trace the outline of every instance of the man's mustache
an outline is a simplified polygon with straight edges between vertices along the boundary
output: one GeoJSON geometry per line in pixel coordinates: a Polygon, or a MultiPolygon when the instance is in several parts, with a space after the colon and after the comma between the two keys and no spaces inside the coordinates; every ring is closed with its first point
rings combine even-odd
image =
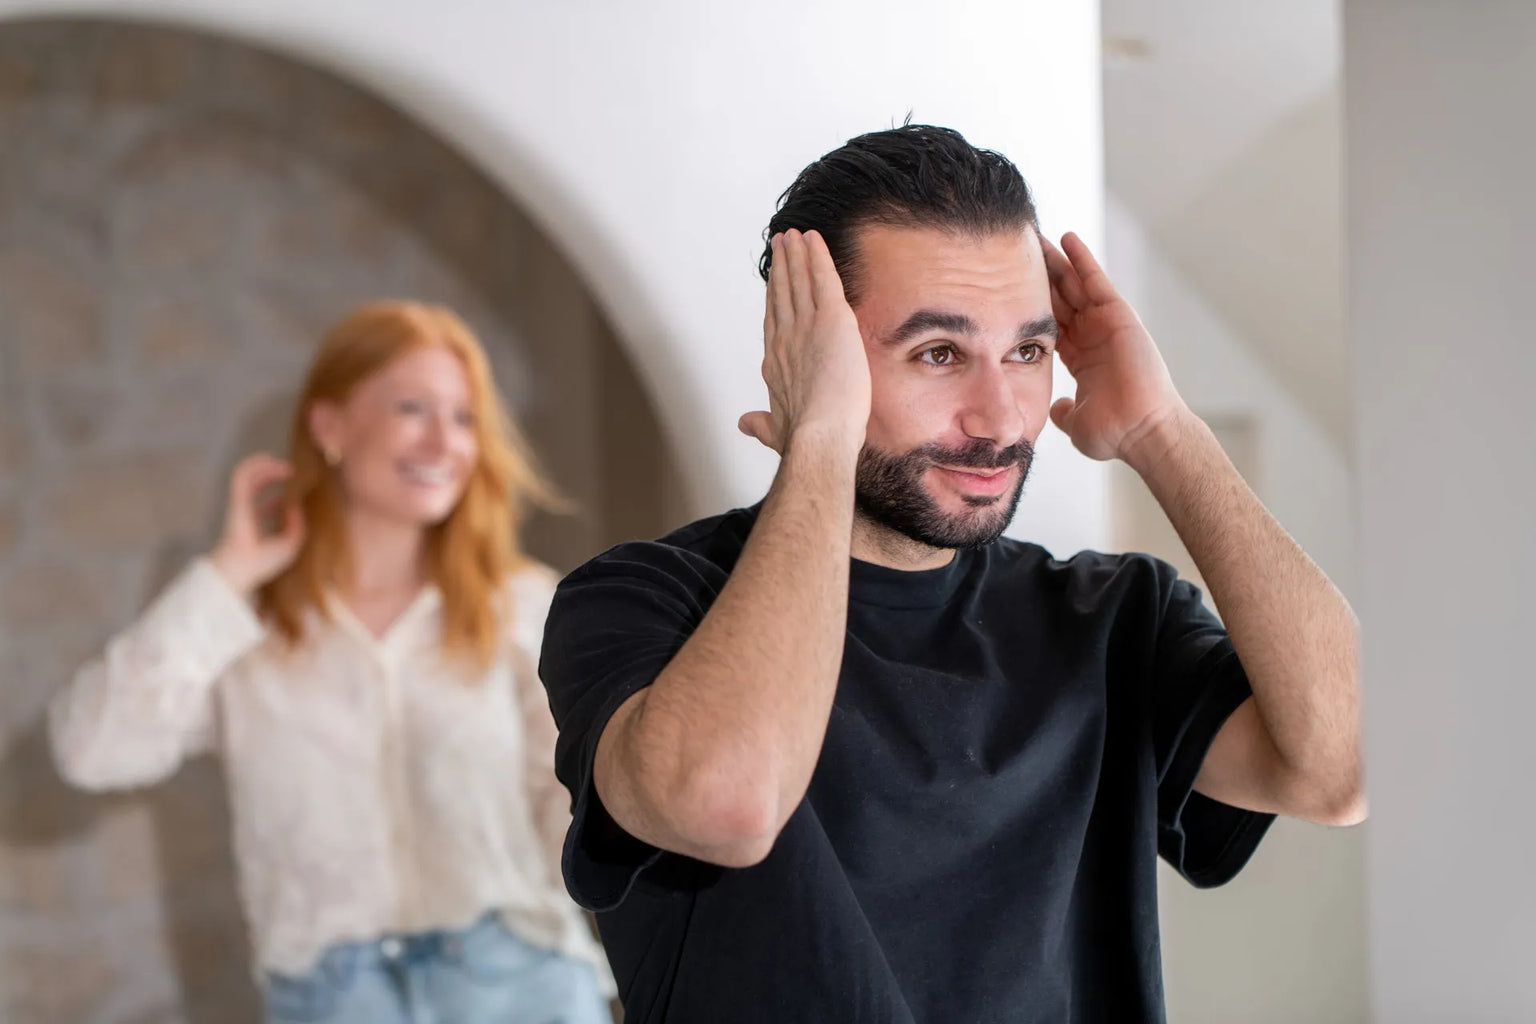
{"type": "Polygon", "coordinates": [[[949,446],[934,442],[921,446],[910,453],[941,465],[956,468],[991,469],[1005,468],[1016,464],[1027,465],[1032,461],[1034,454],[1033,445],[1027,440],[1023,439],[1007,447],[999,447],[983,439],[975,439],[961,446],[949,446]]]}

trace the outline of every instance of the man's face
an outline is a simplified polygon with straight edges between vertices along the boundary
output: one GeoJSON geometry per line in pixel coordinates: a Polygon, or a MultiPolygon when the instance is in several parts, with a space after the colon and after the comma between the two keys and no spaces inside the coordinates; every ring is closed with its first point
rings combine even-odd
{"type": "Polygon", "coordinates": [[[857,475],[857,507],[862,516],[934,548],[982,545],[998,537],[1012,519],[1033,454],[1033,445],[1049,414],[1056,329],[1043,255],[1036,234],[1028,228],[979,237],[936,229],[871,225],[858,233],[862,286],[854,309],[864,338],[872,379],[872,409],[857,475]]]}

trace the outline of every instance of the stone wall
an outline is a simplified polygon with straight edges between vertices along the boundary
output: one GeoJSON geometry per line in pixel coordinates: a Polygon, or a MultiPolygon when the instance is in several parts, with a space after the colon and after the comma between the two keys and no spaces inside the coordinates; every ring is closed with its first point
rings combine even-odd
{"type": "Polygon", "coordinates": [[[170,782],[144,793],[96,797],[71,792],[54,774],[39,723],[48,695],[217,531],[228,470],[250,450],[284,451],[292,394],[322,328],[360,301],[388,295],[449,303],[479,330],[493,356],[499,381],[541,458],[579,512],[530,524],[528,547],[562,569],[618,540],[664,531],[682,503],[652,410],[612,333],[567,262],[520,210],[450,148],[388,106],[320,71],[226,40],[157,27],[52,21],[0,25],[0,746],[0,1021],[35,1022],[247,1022],[259,1019],[232,876],[224,789],[215,762],[189,764],[170,782]]]}

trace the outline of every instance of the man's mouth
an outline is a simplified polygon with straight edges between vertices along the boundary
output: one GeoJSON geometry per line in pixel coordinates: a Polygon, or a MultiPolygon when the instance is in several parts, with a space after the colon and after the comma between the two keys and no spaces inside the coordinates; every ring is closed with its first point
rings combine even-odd
{"type": "Polygon", "coordinates": [[[950,484],[964,493],[979,495],[994,495],[1003,493],[1011,483],[1016,464],[996,468],[966,467],[956,467],[936,464],[935,467],[950,484]]]}

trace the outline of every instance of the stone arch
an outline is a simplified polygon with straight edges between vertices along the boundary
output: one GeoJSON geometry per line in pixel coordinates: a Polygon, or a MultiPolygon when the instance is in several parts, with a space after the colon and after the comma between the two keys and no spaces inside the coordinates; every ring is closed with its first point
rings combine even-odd
{"type": "Polygon", "coordinates": [[[385,293],[445,302],[462,312],[485,340],[504,390],[543,461],[579,512],[530,524],[529,549],[562,570],[621,538],[659,533],[678,519],[680,483],[660,417],[606,314],[580,274],[527,209],[441,137],[374,95],[325,70],[238,41],[179,28],[88,20],[0,21],[0,333],[0,666],[5,788],[0,793],[0,972],[6,1021],[178,1016],[195,1022],[257,1019],[229,857],[222,781],[212,764],[195,764],[147,794],[87,798],[55,779],[38,720],[48,695],[217,530],[227,470],[252,448],[282,449],[296,380],[322,327],[356,303],[385,293]]]}

